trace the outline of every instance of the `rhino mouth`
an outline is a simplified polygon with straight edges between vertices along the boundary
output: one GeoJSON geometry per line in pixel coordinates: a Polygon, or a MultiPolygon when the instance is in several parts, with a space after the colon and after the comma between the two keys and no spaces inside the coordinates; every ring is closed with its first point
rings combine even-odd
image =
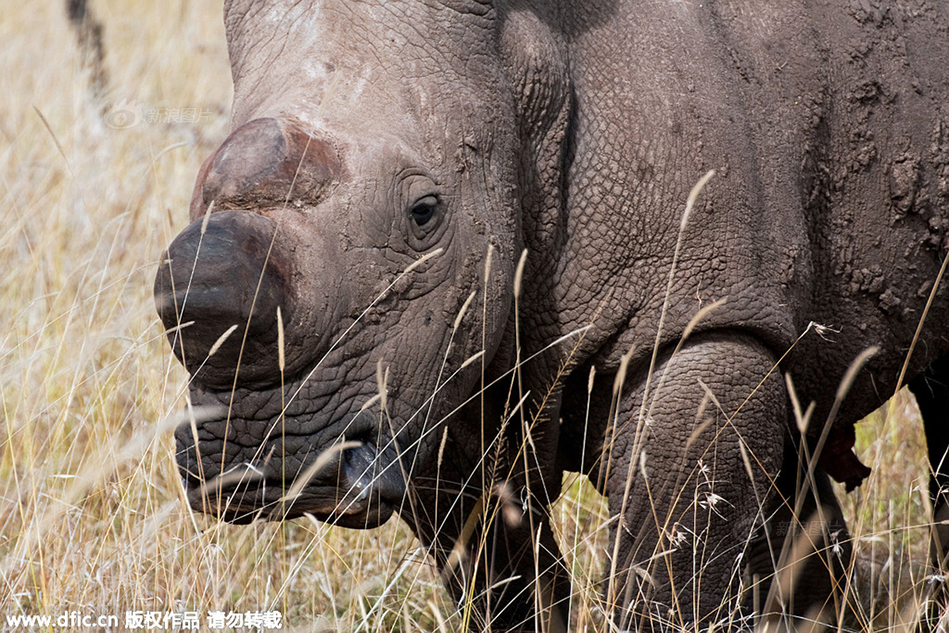
{"type": "Polygon", "coordinates": [[[189,504],[195,510],[232,523],[245,524],[256,520],[279,521],[311,515],[320,521],[344,527],[369,529],[383,524],[398,510],[404,499],[406,489],[399,460],[386,460],[371,443],[350,441],[337,444],[322,452],[295,476],[286,476],[266,460],[242,463],[231,467],[219,475],[205,479],[198,468],[178,462],[189,504]]]}

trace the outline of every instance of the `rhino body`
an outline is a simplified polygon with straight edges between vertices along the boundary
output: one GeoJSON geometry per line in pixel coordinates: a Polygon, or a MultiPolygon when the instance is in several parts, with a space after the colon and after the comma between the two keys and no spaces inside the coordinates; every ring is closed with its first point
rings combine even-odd
{"type": "MultiPolygon", "coordinates": [[[[430,550],[456,595],[478,595],[474,628],[559,630],[567,620],[570,588],[548,514],[565,470],[585,472],[609,499],[613,533],[604,571],[604,607],[621,628],[653,628],[668,620],[706,626],[740,614],[737,589],[745,563],[767,580],[781,539],[765,523],[823,504],[832,523],[840,520],[828,476],[855,486],[869,473],[853,454],[853,425],[907,381],[921,400],[935,462],[945,450],[945,369],[936,361],[949,350],[947,293],[933,291],[946,250],[949,206],[949,6],[921,0],[836,2],[431,0],[260,2],[229,0],[224,11],[235,90],[230,135],[198,174],[190,212],[193,223],[172,243],[156,280],[157,304],[175,352],[192,375],[191,401],[205,412],[178,431],[179,462],[193,507],[236,521],[313,515],[349,527],[373,527],[397,512],[430,550]],[[809,491],[795,497],[800,442],[821,453],[809,491]],[[837,389],[852,362],[870,345],[877,348],[839,401],[837,389]],[[784,376],[791,376],[798,403],[815,403],[802,437],[784,376]],[[683,210],[694,184],[712,168],[715,172],[683,223],[683,210]],[[929,299],[926,322],[904,367],[929,299]]],[[[849,549],[822,562],[794,609],[822,603],[832,593],[849,549]]]]}

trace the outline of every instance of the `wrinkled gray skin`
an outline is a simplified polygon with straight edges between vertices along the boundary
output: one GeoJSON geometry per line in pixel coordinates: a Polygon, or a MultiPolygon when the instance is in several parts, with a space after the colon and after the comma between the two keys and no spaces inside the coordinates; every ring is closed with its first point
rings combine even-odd
{"type": "MultiPolygon", "coordinates": [[[[815,403],[808,443],[812,450],[848,365],[869,345],[880,346],[843,400],[814,477],[827,524],[842,531],[827,474],[855,486],[868,472],[852,454],[853,424],[892,394],[945,251],[949,187],[949,8],[935,1],[741,1],[321,0],[256,2],[231,0],[224,12],[235,90],[230,136],[199,173],[190,215],[195,223],[173,243],[155,284],[165,325],[192,323],[169,336],[193,376],[192,401],[204,413],[178,431],[179,460],[193,506],[236,521],[311,514],[352,527],[374,527],[396,511],[430,548],[455,595],[475,595],[480,611],[471,628],[562,630],[570,592],[547,512],[566,470],[585,471],[609,499],[613,532],[605,560],[604,607],[621,627],[651,629],[665,619],[707,625],[733,616],[744,562],[766,577],[773,566],[761,525],[771,516],[772,549],[780,547],[795,489],[798,436],[783,374],[792,376],[800,402],[815,403]],[[686,225],[664,316],[662,308],[690,187],[709,169],[717,169],[686,225]],[[471,512],[501,506],[503,519],[476,521],[459,566],[447,558],[471,512]],[[298,497],[281,501],[284,489],[323,453],[322,466],[298,497]],[[702,308],[722,300],[683,341],[686,325],[702,308]],[[516,265],[528,249],[516,311],[513,298],[516,265]],[[618,400],[611,395],[624,353],[629,364],[618,400]],[[214,342],[233,324],[239,328],[209,357],[214,342]],[[278,305],[283,325],[283,362],[279,361],[278,305]]],[[[947,298],[939,292],[908,367],[907,381],[946,351],[947,298]]],[[[910,384],[933,407],[926,426],[945,428],[943,372],[938,367],[910,384]]],[[[791,609],[799,611],[834,594],[819,563],[791,609]]],[[[799,498],[805,511],[817,507],[814,492],[799,498]]],[[[938,458],[948,440],[929,437],[938,458]]],[[[829,562],[838,571],[847,546],[829,562]]]]}

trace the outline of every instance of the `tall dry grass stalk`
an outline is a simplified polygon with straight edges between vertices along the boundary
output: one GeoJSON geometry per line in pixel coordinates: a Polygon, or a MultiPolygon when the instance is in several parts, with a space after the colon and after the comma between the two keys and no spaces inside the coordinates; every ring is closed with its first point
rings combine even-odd
{"type": "MultiPolygon", "coordinates": [[[[95,1],[96,17],[101,21],[107,85],[91,98],[89,73],[62,2],[5,3],[0,22],[0,66],[6,70],[0,106],[0,264],[5,272],[0,292],[0,629],[9,630],[7,615],[57,615],[67,611],[124,616],[127,611],[282,611],[288,629],[369,631],[460,630],[469,612],[449,599],[418,543],[397,520],[375,531],[340,530],[311,521],[228,526],[189,511],[180,486],[170,429],[183,418],[186,376],[170,354],[153,307],[151,287],[161,251],[187,222],[187,208],[197,167],[225,136],[231,89],[219,2],[95,1]],[[126,107],[124,118],[101,108],[101,101],[126,107]]],[[[856,541],[858,579],[853,592],[857,626],[865,630],[898,627],[923,582],[927,531],[925,449],[910,397],[901,397],[895,415],[875,415],[859,429],[859,448],[876,470],[869,483],[842,500],[856,541]]],[[[567,475],[562,496],[553,509],[554,528],[573,581],[572,626],[576,631],[608,631],[601,585],[611,521],[605,505],[583,477],[567,475]]],[[[527,429],[531,423],[516,406],[512,412],[527,429]]]]}

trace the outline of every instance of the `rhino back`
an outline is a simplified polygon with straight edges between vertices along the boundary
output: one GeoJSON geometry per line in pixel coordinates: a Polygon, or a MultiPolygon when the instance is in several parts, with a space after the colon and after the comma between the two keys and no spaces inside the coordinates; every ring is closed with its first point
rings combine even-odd
{"type": "MultiPolygon", "coordinates": [[[[945,44],[946,10],[900,5],[874,11],[869,3],[766,3],[739,1],[706,3],[585,3],[571,19],[570,57],[575,103],[567,197],[566,237],[551,290],[562,332],[592,321],[597,324],[585,343],[599,369],[616,368],[620,355],[636,344],[633,364],[647,362],[656,336],[685,201],[691,187],[709,168],[717,170],[685,229],[661,339],[672,343],[699,308],[722,298],[728,302],[705,319],[701,328],[751,331],[781,355],[813,321],[838,331],[824,339],[811,331],[784,363],[809,399],[818,400],[818,416],[827,411],[846,367],[865,346],[880,345],[883,350],[857,384],[844,417],[851,422],[878,405],[891,391],[942,257],[947,189],[947,117],[941,106],[949,95],[945,44]]],[[[917,366],[947,347],[932,326],[927,355],[916,355],[917,366]]],[[[945,322],[946,300],[938,300],[931,323],[945,322]]]]}

